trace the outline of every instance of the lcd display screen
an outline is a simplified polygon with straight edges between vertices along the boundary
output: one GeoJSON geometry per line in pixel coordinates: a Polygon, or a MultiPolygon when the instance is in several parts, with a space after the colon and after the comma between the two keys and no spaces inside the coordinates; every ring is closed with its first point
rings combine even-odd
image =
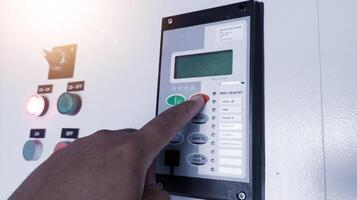
{"type": "Polygon", "coordinates": [[[233,57],[233,50],[226,50],[224,51],[220,51],[204,53],[190,55],[176,56],[175,59],[175,63],[174,78],[177,79],[213,76],[228,75],[232,75],[233,57]]]}

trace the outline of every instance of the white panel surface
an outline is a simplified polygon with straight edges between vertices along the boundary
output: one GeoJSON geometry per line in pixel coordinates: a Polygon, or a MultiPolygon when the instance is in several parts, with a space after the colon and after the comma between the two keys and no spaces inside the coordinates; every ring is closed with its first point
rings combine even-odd
{"type": "Polygon", "coordinates": [[[321,102],[318,34],[317,1],[305,0],[292,1],[273,0],[265,1],[266,13],[265,33],[266,73],[266,178],[266,198],[274,200],[297,200],[301,199],[308,200],[317,200],[324,199],[324,170],[322,136],[321,119],[321,102]]]}
{"type": "Polygon", "coordinates": [[[357,199],[357,101],[357,19],[356,13],[357,1],[353,0],[334,1],[332,0],[320,0],[319,3],[320,28],[321,32],[321,50],[323,105],[324,130],[326,163],[326,191],[328,200],[353,200],[357,199]]]}

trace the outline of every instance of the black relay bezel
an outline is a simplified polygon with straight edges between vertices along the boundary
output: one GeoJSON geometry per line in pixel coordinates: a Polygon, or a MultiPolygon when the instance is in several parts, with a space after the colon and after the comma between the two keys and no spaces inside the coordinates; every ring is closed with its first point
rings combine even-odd
{"type": "Polygon", "coordinates": [[[250,182],[248,183],[205,179],[189,177],[157,174],[157,181],[163,185],[163,188],[172,194],[205,199],[239,199],[237,195],[241,192],[245,192],[247,200],[263,200],[265,188],[264,182],[265,178],[265,159],[264,124],[264,3],[251,0],[243,2],[195,12],[163,18],[162,23],[160,59],[157,95],[156,116],[158,114],[160,87],[161,65],[163,41],[163,35],[164,31],[203,24],[244,17],[250,17],[251,22],[250,53],[250,100],[249,104],[250,110],[249,116],[250,122],[250,155],[250,182]]]}

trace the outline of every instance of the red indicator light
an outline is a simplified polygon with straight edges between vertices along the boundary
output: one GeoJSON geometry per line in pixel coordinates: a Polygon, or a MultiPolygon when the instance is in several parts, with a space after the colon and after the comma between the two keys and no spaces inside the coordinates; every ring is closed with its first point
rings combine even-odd
{"type": "Polygon", "coordinates": [[[47,111],[48,107],[48,102],[47,98],[44,97],[39,95],[32,95],[28,101],[27,106],[27,112],[31,115],[36,116],[40,116],[44,115],[47,111]]]}

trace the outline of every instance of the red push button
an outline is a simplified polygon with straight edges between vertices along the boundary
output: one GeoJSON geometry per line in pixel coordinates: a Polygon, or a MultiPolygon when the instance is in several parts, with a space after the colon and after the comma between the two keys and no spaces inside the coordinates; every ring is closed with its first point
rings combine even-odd
{"type": "Polygon", "coordinates": [[[57,151],[62,149],[68,146],[71,142],[67,141],[63,141],[65,142],[59,142],[55,147],[54,152],[58,152],[57,151]]]}
{"type": "Polygon", "coordinates": [[[205,94],[200,93],[198,94],[193,95],[189,98],[191,99],[195,96],[200,95],[204,98],[206,104],[210,99],[210,97],[209,96],[205,94]]]}

